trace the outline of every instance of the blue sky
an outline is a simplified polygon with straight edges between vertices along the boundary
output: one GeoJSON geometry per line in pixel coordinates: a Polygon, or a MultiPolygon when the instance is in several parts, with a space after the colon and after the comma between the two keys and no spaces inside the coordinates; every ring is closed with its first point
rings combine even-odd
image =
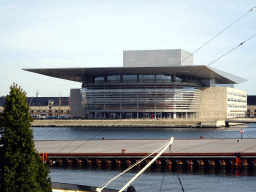
{"type": "MultiPolygon", "coordinates": [[[[41,96],[68,96],[71,88],[81,88],[81,83],[58,79],[23,71],[22,68],[58,68],[81,67],[109,67],[122,66],[123,60],[123,50],[182,49],[192,53],[209,40],[256,5],[255,0],[190,0],[168,1],[162,0],[154,1],[148,0],[142,1],[136,0],[122,1],[73,0],[71,1],[39,0],[26,1],[12,0],[8,1],[2,0],[0,6],[0,96],[7,95],[9,91],[9,87],[15,82],[27,92],[27,96],[35,96],[38,89],[41,96]]],[[[255,34],[256,30],[256,8],[244,17],[210,43],[194,54],[194,65],[207,65],[255,34]]],[[[249,81],[235,86],[235,88],[246,90],[249,95],[256,95],[256,74],[256,36],[249,41],[210,66],[247,79],[249,81]]]]}

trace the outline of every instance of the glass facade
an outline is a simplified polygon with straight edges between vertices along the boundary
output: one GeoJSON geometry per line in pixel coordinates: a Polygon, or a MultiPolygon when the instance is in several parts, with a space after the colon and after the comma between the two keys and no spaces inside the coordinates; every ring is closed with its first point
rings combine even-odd
{"type": "Polygon", "coordinates": [[[142,118],[182,118],[197,117],[200,106],[200,102],[202,91],[200,83],[194,79],[188,78],[163,75],[147,75],[142,74],[138,75],[113,75],[101,77],[91,77],[83,83],[81,91],[82,104],[89,117],[87,118],[98,119],[105,119],[142,118]]]}

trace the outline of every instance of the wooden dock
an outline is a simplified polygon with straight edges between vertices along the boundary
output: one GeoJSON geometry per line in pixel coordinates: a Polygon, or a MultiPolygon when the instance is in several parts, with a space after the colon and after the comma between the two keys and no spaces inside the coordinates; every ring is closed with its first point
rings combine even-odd
{"type": "MultiPolygon", "coordinates": [[[[36,150],[40,153],[44,160],[46,162],[50,164],[59,163],[59,164],[66,163],[107,165],[114,164],[132,164],[144,156],[152,152],[168,141],[166,140],[105,140],[104,138],[101,140],[53,140],[46,141],[38,140],[35,141],[36,150]]],[[[155,164],[162,165],[166,164],[175,166],[179,165],[188,166],[202,166],[206,165],[219,166],[256,166],[256,139],[199,139],[195,140],[174,140],[174,142],[170,149],[166,150],[155,164]]]]}

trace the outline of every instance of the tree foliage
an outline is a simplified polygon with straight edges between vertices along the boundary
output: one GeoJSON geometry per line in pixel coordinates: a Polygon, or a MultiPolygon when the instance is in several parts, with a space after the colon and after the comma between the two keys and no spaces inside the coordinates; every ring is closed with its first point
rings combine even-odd
{"type": "Polygon", "coordinates": [[[0,166],[1,171],[0,174],[0,191],[12,192],[16,191],[23,192],[27,191],[42,192],[51,191],[51,181],[48,175],[49,171],[48,167],[42,161],[39,155],[34,148],[33,134],[31,128],[30,130],[32,119],[29,113],[29,106],[27,105],[26,94],[21,88],[13,84],[10,89],[10,93],[11,94],[7,95],[5,104],[4,108],[4,112],[1,116],[0,121],[0,127],[4,129],[1,139],[1,144],[2,144],[0,156],[1,161],[0,166]]]}

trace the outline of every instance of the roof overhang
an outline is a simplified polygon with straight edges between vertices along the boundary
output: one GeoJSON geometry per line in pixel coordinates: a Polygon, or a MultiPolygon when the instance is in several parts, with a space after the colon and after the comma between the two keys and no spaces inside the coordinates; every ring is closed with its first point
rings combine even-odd
{"type": "Polygon", "coordinates": [[[129,75],[134,74],[132,75],[141,74],[160,74],[167,75],[174,74],[178,76],[181,75],[193,76],[199,79],[215,79],[216,84],[237,84],[242,83],[248,80],[242,78],[211,67],[198,65],[199,66],[184,66],[162,67],[119,67],[97,68],[61,68],[27,69],[23,69],[23,70],[48,76],[62,79],[74,81],[78,82],[82,82],[83,76],[93,76],[98,77],[106,75],[129,75]]]}

